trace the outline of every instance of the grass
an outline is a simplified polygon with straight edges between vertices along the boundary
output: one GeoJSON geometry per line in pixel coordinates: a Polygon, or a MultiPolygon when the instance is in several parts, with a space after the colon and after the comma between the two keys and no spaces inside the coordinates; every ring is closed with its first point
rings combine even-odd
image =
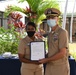
{"type": "Polygon", "coordinates": [[[73,59],[74,57],[76,61],[76,43],[69,43],[69,51],[70,53],[73,57],[73,59]]]}

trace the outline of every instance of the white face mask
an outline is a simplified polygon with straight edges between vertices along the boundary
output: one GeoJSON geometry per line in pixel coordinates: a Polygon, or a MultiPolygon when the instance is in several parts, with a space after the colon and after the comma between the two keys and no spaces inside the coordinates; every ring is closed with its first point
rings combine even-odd
{"type": "Polygon", "coordinates": [[[56,24],[56,20],[54,19],[49,19],[48,21],[47,19],[47,23],[50,27],[54,27],[56,24]]]}

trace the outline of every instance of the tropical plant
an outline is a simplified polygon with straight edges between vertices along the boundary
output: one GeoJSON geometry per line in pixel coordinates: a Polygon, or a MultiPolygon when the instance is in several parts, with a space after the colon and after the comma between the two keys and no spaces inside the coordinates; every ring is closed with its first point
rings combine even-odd
{"type": "Polygon", "coordinates": [[[5,13],[4,11],[4,16],[7,17],[9,16],[9,14],[15,11],[19,11],[24,13],[24,9],[21,8],[17,6],[13,5],[8,5],[6,8],[5,13]]]}
{"type": "Polygon", "coordinates": [[[1,54],[5,52],[10,52],[15,54],[16,52],[17,54],[18,48],[17,50],[19,42],[19,40],[24,37],[22,36],[25,36],[25,32],[24,29],[25,31],[25,26],[22,22],[22,21],[19,20],[23,17],[18,13],[16,12],[12,12],[10,15],[10,19],[9,17],[8,22],[9,29],[6,29],[3,27],[0,28],[0,54],[1,54]]]}
{"type": "MultiPolygon", "coordinates": [[[[28,9],[28,7],[24,8],[21,8],[17,6],[8,6],[5,11],[5,17],[9,17],[14,18],[12,20],[9,18],[10,21],[14,20],[13,21],[12,23],[8,22],[11,24],[9,24],[12,29],[7,29],[7,30],[3,28],[4,29],[0,29],[3,31],[1,35],[2,37],[0,40],[0,49],[1,49],[0,53],[2,53],[8,51],[12,52],[13,53],[17,53],[17,49],[19,40],[18,36],[22,36],[17,34],[19,33],[17,32],[16,31],[17,28],[22,28],[23,24],[20,22],[22,21],[16,20],[16,17],[18,17],[20,15],[16,13],[17,14],[15,15],[14,16],[15,13],[13,13],[18,11],[23,13],[26,14],[29,19],[37,24],[40,24],[42,20],[46,18],[44,14],[44,12],[46,9],[51,7],[52,9],[52,7],[57,8],[59,9],[59,5],[57,1],[58,0],[19,0],[17,1],[22,2],[26,1],[28,3],[29,7],[28,9]]],[[[21,19],[21,16],[20,17],[21,19]]]]}
{"type": "Polygon", "coordinates": [[[26,1],[28,3],[29,7],[28,9],[27,5],[25,9],[23,8],[21,8],[17,6],[8,6],[5,12],[5,15],[8,16],[11,12],[15,11],[19,11],[22,12],[27,15],[29,19],[37,24],[40,24],[45,17],[44,12],[46,9],[51,7],[52,9],[52,7],[57,8],[59,9],[59,5],[57,1],[58,0],[19,0],[17,1],[22,2],[26,1]]]}
{"type": "Polygon", "coordinates": [[[15,29],[15,31],[19,32],[19,38],[23,38],[22,35],[24,35],[25,31],[25,24],[23,24],[22,20],[21,22],[22,15],[20,13],[16,12],[13,12],[9,14],[8,25],[12,25],[8,27],[12,28],[13,25],[15,29]]]}
{"type": "Polygon", "coordinates": [[[14,27],[13,27],[10,29],[5,29],[4,27],[0,27],[0,54],[4,53],[5,52],[17,53],[17,49],[19,40],[19,38],[17,38],[18,34],[14,29],[14,27]]]}

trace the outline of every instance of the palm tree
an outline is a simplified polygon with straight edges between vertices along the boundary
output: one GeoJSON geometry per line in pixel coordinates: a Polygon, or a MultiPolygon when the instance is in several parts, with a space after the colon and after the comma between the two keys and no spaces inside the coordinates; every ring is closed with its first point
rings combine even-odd
{"type": "Polygon", "coordinates": [[[46,18],[44,14],[44,11],[48,8],[52,8],[53,7],[59,9],[59,5],[57,1],[58,0],[19,0],[19,2],[23,2],[26,1],[29,5],[29,9],[27,6],[26,9],[23,9],[17,6],[8,6],[8,7],[5,12],[6,15],[8,15],[12,12],[15,11],[19,11],[27,15],[30,20],[36,22],[34,23],[39,24],[43,21],[42,20],[46,18]]]}

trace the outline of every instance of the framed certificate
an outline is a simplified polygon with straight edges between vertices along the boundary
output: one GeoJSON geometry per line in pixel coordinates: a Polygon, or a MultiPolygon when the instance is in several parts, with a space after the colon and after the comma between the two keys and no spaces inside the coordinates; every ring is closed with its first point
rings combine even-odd
{"type": "Polygon", "coordinates": [[[31,60],[35,60],[33,61],[37,60],[36,61],[40,59],[45,58],[45,42],[43,41],[34,41],[36,42],[31,42],[30,44],[31,56],[31,60]]]}

